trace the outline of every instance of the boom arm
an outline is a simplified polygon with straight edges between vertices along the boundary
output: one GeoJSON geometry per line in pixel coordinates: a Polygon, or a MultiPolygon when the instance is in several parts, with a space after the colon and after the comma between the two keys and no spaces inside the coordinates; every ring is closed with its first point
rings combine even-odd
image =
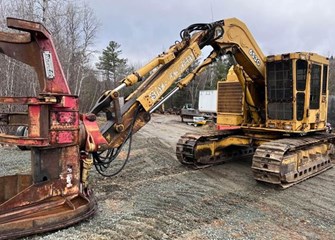
{"type": "Polygon", "coordinates": [[[235,18],[223,20],[223,25],[224,33],[222,37],[216,40],[217,48],[222,49],[226,49],[226,51],[231,51],[239,65],[242,66],[247,75],[253,80],[261,84],[264,84],[265,72],[265,64],[266,58],[250,32],[244,23],[239,20],[235,18]]]}
{"type": "MultiPolygon", "coordinates": [[[[106,141],[101,140],[101,136],[98,141],[93,137],[90,142],[90,151],[93,152],[109,149],[116,149],[117,153],[128,138],[134,133],[144,126],[150,119],[150,113],[154,111],[158,106],[180,89],[186,86],[200,73],[219,56],[228,53],[232,54],[235,58],[236,62],[243,67],[245,73],[260,86],[264,88],[265,62],[265,57],[247,28],[242,22],[234,18],[207,24],[194,24],[181,31],[181,35],[182,41],[176,43],[168,49],[168,51],[155,58],[146,65],[132,74],[123,79],[120,86],[113,90],[106,91],[100,98],[90,113],[97,114],[102,111],[106,112],[107,122],[101,129],[101,133],[106,141]],[[196,68],[184,78],[177,83],[175,88],[162,99],[162,97],[167,91],[191,65],[201,55],[201,49],[206,46],[212,46],[213,50],[209,56],[196,68]],[[119,92],[122,88],[133,85],[138,82],[142,81],[145,75],[149,75],[134,92],[125,99],[124,106],[120,103],[119,92]]],[[[89,130],[86,126],[86,131],[89,135],[89,130]]]]}

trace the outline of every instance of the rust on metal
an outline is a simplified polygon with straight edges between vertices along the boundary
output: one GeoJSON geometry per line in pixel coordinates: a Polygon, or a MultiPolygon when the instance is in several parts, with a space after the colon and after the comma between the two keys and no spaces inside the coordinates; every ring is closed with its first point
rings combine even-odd
{"type": "Polygon", "coordinates": [[[21,43],[29,43],[31,41],[31,37],[30,34],[24,34],[12,33],[8,33],[0,32],[0,40],[3,42],[21,43]]]}
{"type": "Polygon", "coordinates": [[[36,138],[22,137],[11,135],[4,134],[0,134],[0,143],[15,145],[37,146],[40,147],[45,146],[49,146],[49,144],[48,139],[40,138],[36,138]]]}
{"type": "Polygon", "coordinates": [[[22,34],[15,35],[11,34],[6,36],[7,33],[2,32],[0,39],[1,44],[0,48],[0,52],[10,57],[29,65],[33,67],[37,74],[42,93],[51,93],[70,94],[69,88],[66,82],[64,74],[62,69],[52,40],[49,32],[41,24],[13,18],[8,18],[7,21],[8,27],[28,32],[30,33],[31,42],[27,42],[27,39],[22,39],[22,34]],[[43,54],[40,53],[46,51],[50,52],[52,58],[54,75],[55,75],[54,79],[50,82],[45,73],[43,54]]]}
{"type": "Polygon", "coordinates": [[[106,147],[108,144],[106,140],[102,135],[98,125],[96,121],[93,117],[92,114],[83,114],[81,117],[85,132],[81,135],[83,135],[87,136],[83,139],[86,143],[80,143],[80,145],[84,145],[87,152],[88,151],[96,151],[106,147]]]}
{"type": "Polygon", "coordinates": [[[28,97],[0,97],[0,104],[28,104],[37,103],[40,101],[36,98],[28,97]]]}
{"type": "Polygon", "coordinates": [[[81,160],[79,141],[79,130],[80,126],[78,97],[71,94],[65,78],[52,41],[50,33],[39,23],[10,18],[6,20],[8,27],[22,31],[25,33],[12,33],[0,32],[0,52],[10,57],[27,64],[33,67],[37,74],[41,91],[37,97],[14,97],[10,96],[0,97],[0,104],[8,105],[13,104],[26,105],[28,110],[22,113],[8,112],[0,112],[0,124],[10,126],[17,125],[29,127],[27,136],[19,136],[0,134],[0,143],[31,147],[31,175],[18,174],[13,176],[0,176],[0,239],[14,238],[65,227],[80,221],[92,215],[96,210],[96,202],[93,194],[87,187],[87,182],[82,183],[81,160]]]}

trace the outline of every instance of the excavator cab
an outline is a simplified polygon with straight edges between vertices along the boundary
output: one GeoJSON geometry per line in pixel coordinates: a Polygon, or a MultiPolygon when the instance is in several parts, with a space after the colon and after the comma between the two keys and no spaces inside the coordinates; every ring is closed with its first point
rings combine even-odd
{"type": "Polygon", "coordinates": [[[328,97],[327,93],[328,73],[328,68],[329,62],[327,58],[311,53],[292,53],[267,57],[266,66],[266,127],[270,129],[281,131],[290,132],[306,133],[308,132],[325,130],[327,122],[327,109],[328,97]]]}
{"type": "Polygon", "coordinates": [[[259,85],[246,74],[242,67],[235,66],[230,69],[226,80],[218,82],[218,122],[219,126],[240,126],[241,128],[276,132],[280,135],[283,133],[294,134],[305,134],[309,132],[324,131],[327,127],[328,83],[328,70],[329,60],[325,57],[312,53],[300,53],[295,53],[267,56],[265,64],[265,85],[259,85]],[[252,114],[258,115],[258,117],[252,116],[252,114]]]}

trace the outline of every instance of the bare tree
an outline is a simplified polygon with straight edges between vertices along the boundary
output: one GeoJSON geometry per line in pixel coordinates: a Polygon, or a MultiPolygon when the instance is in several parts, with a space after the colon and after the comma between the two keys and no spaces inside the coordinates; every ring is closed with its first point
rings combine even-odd
{"type": "MultiPolygon", "coordinates": [[[[65,0],[0,0],[0,28],[5,29],[5,17],[10,16],[35,21],[42,22],[52,34],[58,55],[63,67],[70,88],[73,94],[76,94],[83,98],[83,101],[91,101],[92,95],[85,92],[85,96],[81,96],[82,90],[90,80],[94,74],[94,68],[90,58],[93,52],[93,46],[99,24],[92,9],[86,4],[81,1],[65,0]]],[[[19,94],[25,94],[32,95],[36,93],[37,83],[36,78],[28,67],[9,58],[1,56],[0,61],[1,77],[0,81],[1,87],[0,93],[8,95],[19,94]],[[27,82],[29,87],[27,89],[27,82]],[[17,85],[16,83],[22,83],[17,85]]]]}

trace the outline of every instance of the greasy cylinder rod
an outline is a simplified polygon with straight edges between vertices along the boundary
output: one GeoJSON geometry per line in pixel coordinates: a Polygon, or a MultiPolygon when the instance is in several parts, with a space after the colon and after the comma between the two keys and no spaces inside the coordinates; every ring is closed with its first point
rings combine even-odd
{"type": "Polygon", "coordinates": [[[184,78],[180,80],[176,87],[170,92],[162,99],[154,105],[152,109],[148,112],[151,114],[152,113],[160,106],[166,101],[179,90],[185,88],[199,73],[203,72],[206,67],[207,66],[213,62],[214,60],[218,55],[219,54],[215,51],[212,51],[208,57],[198,66],[190,73],[184,78]]]}
{"type": "Polygon", "coordinates": [[[162,100],[155,104],[151,110],[149,111],[150,115],[152,113],[160,106],[166,101],[179,90],[181,89],[179,87],[175,87],[172,91],[167,94],[162,100]]]}
{"type": "Polygon", "coordinates": [[[112,91],[114,92],[118,92],[122,89],[127,86],[126,83],[123,83],[117,87],[112,91]]]}

